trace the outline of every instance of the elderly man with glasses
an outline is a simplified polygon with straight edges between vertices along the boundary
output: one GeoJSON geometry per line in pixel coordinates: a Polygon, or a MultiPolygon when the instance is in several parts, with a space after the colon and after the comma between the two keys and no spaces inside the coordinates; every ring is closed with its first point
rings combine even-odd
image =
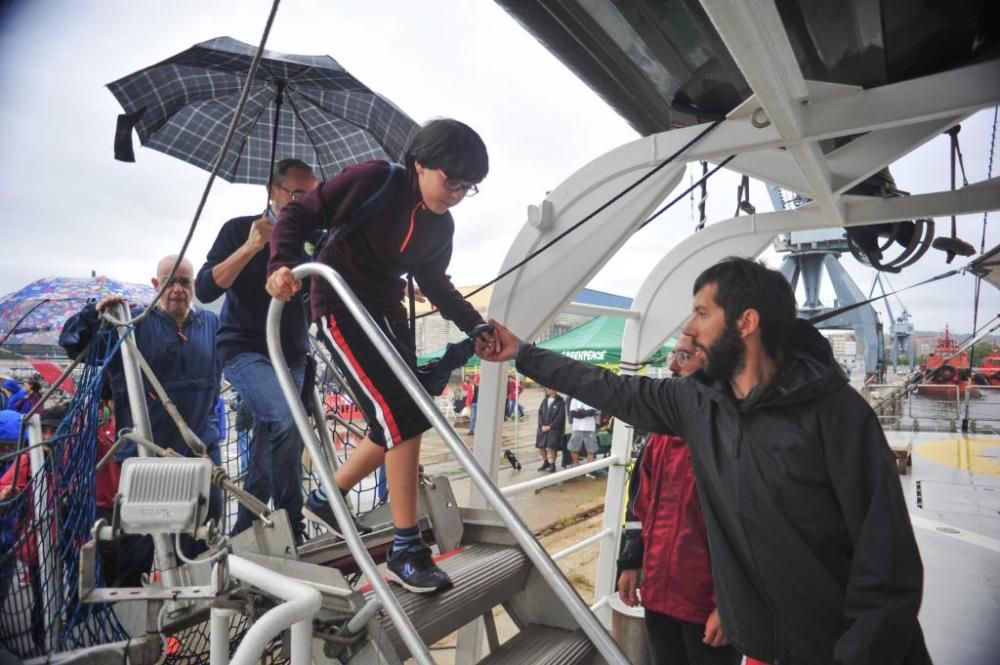
{"type": "MultiPolygon", "coordinates": [[[[186,423],[207,447],[209,456],[217,466],[221,463],[219,446],[220,424],[215,411],[221,381],[221,363],[215,346],[219,320],[215,312],[193,307],[194,287],[193,265],[186,259],[177,262],[178,256],[167,256],[160,260],[152,284],[158,291],[165,287],[151,311],[136,322],[133,333],[137,347],[186,423]]],[[[100,314],[112,305],[124,302],[122,296],[106,296],[98,302],[89,304],[67,321],[60,335],[59,343],[72,358],[78,355],[95,336],[101,326],[100,314]]],[[[194,456],[160,399],[153,391],[147,389],[146,398],[153,442],[186,456],[194,456]]],[[[152,560],[152,544],[147,537],[138,537],[120,545],[123,559],[119,561],[119,579],[108,581],[119,586],[139,586],[141,573],[148,571],[152,560]]],[[[115,421],[118,428],[133,427],[121,357],[117,353],[107,367],[115,408],[115,421]]],[[[127,442],[116,451],[114,459],[117,463],[138,454],[136,443],[127,442]]],[[[213,487],[209,513],[214,519],[221,514],[221,492],[213,487]]],[[[197,550],[189,544],[184,546],[188,556],[197,550]]],[[[141,307],[132,307],[133,317],[138,317],[141,307]]]]}
{"type": "MultiPolygon", "coordinates": [[[[297,539],[304,539],[302,479],[302,441],[280,388],[266,347],[266,321],[270,298],[265,289],[271,236],[282,208],[315,188],[317,180],[310,167],[299,159],[283,159],[276,163],[268,188],[270,203],[265,214],[235,218],[223,225],[197,276],[196,293],[202,302],[213,302],[225,293],[218,342],[218,349],[226,376],[248,406],[254,421],[254,436],[249,448],[249,463],[244,488],[263,502],[273,500],[274,508],[286,510],[297,539]]],[[[285,358],[299,387],[304,383],[308,350],[306,315],[300,294],[292,305],[284,308],[281,321],[281,340],[285,358]]],[[[254,515],[240,505],[233,533],[239,532],[250,526],[254,515]]]]}

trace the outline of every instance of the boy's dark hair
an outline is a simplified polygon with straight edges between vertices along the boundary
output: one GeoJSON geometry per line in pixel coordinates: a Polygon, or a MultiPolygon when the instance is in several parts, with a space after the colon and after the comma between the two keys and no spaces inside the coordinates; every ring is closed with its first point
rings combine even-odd
{"type": "Polygon", "coordinates": [[[37,393],[41,392],[42,388],[41,383],[36,380],[30,380],[28,383],[31,390],[37,393]]]}
{"type": "Polygon", "coordinates": [[[425,124],[414,135],[407,149],[405,159],[407,168],[412,169],[415,162],[419,161],[424,167],[432,169],[443,169],[450,179],[473,183],[479,183],[485,178],[489,170],[489,161],[486,147],[481,137],[472,129],[463,123],[453,119],[436,119],[425,124]]]}
{"type": "Polygon", "coordinates": [[[760,318],[761,339],[767,353],[775,360],[780,359],[788,337],[794,327],[797,311],[794,293],[789,283],[779,271],[770,269],[761,263],[741,257],[728,257],[703,271],[694,282],[693,294],[699,292],[705,285],[713,283],[717,286],[715,301],[724,311],[727,325],[731,325],[747,309],[756,309],[760,318]]]}
{"type": "Polygon", "coordinates": [[[295,158],[287,158],[279,161],[274,165],[268,185],[269,184],[276,183],[281,184],[286,176],[288,171],[293,168],[307,171],[312,173],[312,168],[302,160],[295,158]]]}

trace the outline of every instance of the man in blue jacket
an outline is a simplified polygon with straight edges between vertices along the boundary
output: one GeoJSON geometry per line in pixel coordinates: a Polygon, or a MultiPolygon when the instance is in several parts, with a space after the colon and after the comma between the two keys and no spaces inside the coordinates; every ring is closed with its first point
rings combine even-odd
{"type": "MultiPolygon", "coordinates": [[[[265,289],[270,237],[279,213],[285,205],[314,188],[318,182],[309,166],[297,159],[283,159],[276,164],[268,189],[271,203],[266,214],[235,218],[223,225],[197,277],[196,292],[201,302],[211,302],[225,294],[218,339],[218,350],[226,376],[252,412],[255,425],[244,489],[263,501],[273,500],[275,509],[285,509],[297,538],[301,540],[304,534],[301,457],[303,444],[279,385],[266,347],[266,318],[271,299],[265,289]]],[[[282,311],[281,338],[285,358],[299,387],[303,384],[308,350],[306,318],[301,295],[282,311]]],[[[233,532],[239,532],[250,526],[253,515],[241,505],[233,532]]]]}
{"type": "MultiPolygon", "coordinates": [[[[135,324],[134,334],[137,347],[188,425],[207,447],[210,458],[217,465],[222,464],[219,445],[220,425],[215,409],[221,383],[221,363],[215,346],[219,320],[213,312],[193,307],[194,275],[192,263],[184,259],[178,267],[166,290],[150,312],[135,324]]],[[[121,296],[106,296],[96,304],[90,303],[67,321],[58,341],[71,358],[77,356],[100,329],[100,313],[108,307],[124,301],[121,296]]],[[[147,382],[145,392],[153,442],[187,456],[194,456],[162,403],[147,382]]],[[[119,585],[138,586],[140,574],[148,570],[152,557],[152,542],[144,538],[121,548],[128,561],[119,562],[119,585]]],[[[116,423],[119,428],[133,426],[121,357],[116,354],[108,369],[115,406],[116,423]]],[[[158,289],[166,282],[177,257],[168,255],[160,261],[152,285],[158,289]]],[[[213,486],[209,513],[214,519],[221,514],[221,492],[213,486]]],[[[115,461],[138,455],[136,444],[128,442],[115,453],[115,461]]],[[[138,316],[140,308],[133,308],[133,316],[138,316]]]]}

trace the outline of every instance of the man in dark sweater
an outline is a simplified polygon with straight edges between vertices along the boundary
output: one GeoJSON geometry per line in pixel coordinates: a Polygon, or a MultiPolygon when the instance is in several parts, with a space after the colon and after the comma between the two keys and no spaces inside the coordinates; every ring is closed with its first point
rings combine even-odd
{"type": "MultiPolygon", "coordinates": [[[[269,359],[266,344],[266,321],[270,298],[265,289],[270,239],[278,214],[285,205],[313,189],[318,182],[309,166],[298,159],[283,159],[276,164],[268,189],[271,202],[267,213],[232,219],[223,226],[197,276],[195,293],[202,302],[212,302],[225,293],[218,336],[218,347],[225,375],[249,406],[255,421],[254,437],[251,443],[245,489],[265,503],[272,498],[275,509],[285,509],[298,539],[304,535],[301,457],[303,445],[269,359]]],[[[300,388],[304,380],[307,351],[307,323],[300,295],[284,309],[281,322],[281,339],[285,358],[300,388]]],[[[234,530],[240,532],[249,526],[253,516],[241,504],[234,530]]]]}

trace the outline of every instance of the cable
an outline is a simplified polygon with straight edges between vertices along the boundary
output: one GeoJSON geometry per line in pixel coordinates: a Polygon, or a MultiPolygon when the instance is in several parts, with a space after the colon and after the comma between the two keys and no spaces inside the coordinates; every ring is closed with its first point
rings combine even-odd
{"type": "Polygon", "coordinates": [[[663,207],[654,213],[642,223],[639,228],[643,228],[668,210],[686,195],[692,189],[700,185],[735,158],[736,155],[731,155],[723,160],[710,171],[705,174],[701,179],[692,184],[691,188],[683,192],[663,207]]]}
{"type": "Polygon", "coordinates": [[[954,269],[895,291],[863,301],[846,306],[838,308],[829,312],[807,319],[808,322],[815,325],[840,315],[858,308],[878,301],[904,291],[924,285],[958,274],[963,271],[960,269],[954,269]]]}
{"type": "MultiPolygon", "coordinates": [[[[993,156],[995,144],[998,114],[999,107],[994,108],[994,118],[989,151],[986,181],[992,177],[993,156]]],[[[973,330],[977,329],[982,276],[977,273],[974,291],[973,316],[973,330]]],[[[985,244],[988,216],[988,211],[984,211],[980,249],[980,256],[985,252],[985,244]]],[[[970,400],[966,399],[965,415],[962,421],[962,431],[967,433],[971,406],[970,400]]],[[[970,348],[969,357],[969,364],[970,370],[975,368],[975,344],[970,348]]],[[[965,178],[964,163],[962,169],[963,180],[968,184],[965,178]]],[[[955,135],[955,149],[958,150],[957,137],[955,135]]],[[[959,159],[962,163],[961,153],[959,150],[959,159]]]]}
{"type": "MultiPolygon", "coordinates": [[[[488,282],[466,294],[462,294],[462,299],[467,299],[479,293],[520,268],[544,252],[581,226],[595,217],[671,163],[722,123],[722,119],[713,122],[696,136],[647,173],[570,227],[488,282]]],[[[689,192],[689,188],[679,197],[644,222],[639,228],[643,227],[689,192]]],[[[431,310],[415,317],[416,320],[437,313],[437,308],[431,310]]],[[[735,156],[729,156],[722,164],[728,163],[735,156]]],[[[716,171],[718,167],[711,172],[716,171]]]]}
{"type": "MultiPolygon", "coordinates": [[[[183,260],[191,240],[196,229],[214,182],[223,165],[251,91],[255,77],[281,0],[274,0],[261,39],[250,68],[238,103],[234,113],[224,141],[203,192],[187,234],[169,274],[160,287],[152,304],[157,303],[169,288],[178,268],[183,260]]],[[[148,307],[132,320],[132,325],[136,324],[148,314],[152,307],[148,307]]],[[[115,325],[121,326],[126,324],[115,319],[105,312],[105,316],[115,325]]]]}
{"type": "Polygon", "coordinates": [[[210,564],[229,555],[229,550],[225,548],[227,539],[224,538],[216,545],[223,548],[210,556],[202,559],[192,559],[187,557],[184,553],[180,541],[180,537],[178,533],[174,533],[174,540],[175,550],[178,557],[184,563],[193,565],[206,564],[210,564]]]}

